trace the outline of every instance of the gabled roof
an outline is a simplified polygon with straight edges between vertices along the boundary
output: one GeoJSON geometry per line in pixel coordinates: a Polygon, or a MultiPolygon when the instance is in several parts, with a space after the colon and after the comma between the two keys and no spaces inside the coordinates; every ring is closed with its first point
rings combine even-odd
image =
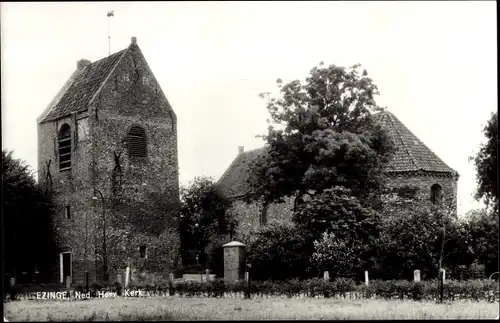
{"type": "Polygon", "coordinates": [[[392,159],[386,167],[385,172],[390,173],[415,172],[425,172],[440,173],[454,176],[456,172],[442,161],[436,154],[421,141],[393,114],[386,110],[373,115],[374,121],[385,127],[391,135],[394,141],[396,150],[393,155],[392,159]]]}
{"type": "MultiPolygon", "coordinates": [[[[374,121],[384,126],[392,136],[396,147],[393,157],[386,167],[385,174],[410,173],[421,172],[451,176],[457,176],[458,174],[448,166],[407,128],[404,124],[391,113],[386,110],[373,115],[374,121]]],[[[220,190],[227,198],[238,198],[252,193],[249,181],[249,165],[255,161],[260,157],[267,155],[267,150],[265,146],[261,148],[242,153],[238,155],[221,177],[218,182],[220,190]]]]}
{"type": "Polygon", "coordinates": [[[86,111],[98,92],[115,67],[130,47],[129,47],[97,61],[86,66],[80,71],[76,71],[65,84],[62,89],[50,104],[40,118],[38,122],[44,122],[53,120],[78,112],[86,111]]]}
{"type": "Polygon", "coordinates": [[[260,156],[264,156],[267,154],[267,150],[264,146],[260,148],[241,153],[238,155],[221,177],[218,182],[222,194],[229,198],[235,198],[244,196],[252,193],[249,181],[249,166],[257,160],[260,156]]]}

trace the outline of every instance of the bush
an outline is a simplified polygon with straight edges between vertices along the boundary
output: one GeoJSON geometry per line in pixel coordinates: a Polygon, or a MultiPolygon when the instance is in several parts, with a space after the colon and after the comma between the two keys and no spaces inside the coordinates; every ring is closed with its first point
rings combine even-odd
{"type": "MultiPolygon", "coordinates": [[[[294,279],[286,281],[251,281],[248,289],[244,281],[234,282],[227,282],[221,279],[207,282],[190,281],[170,282],[160,282],[156,284],[130,284],[130,290],[140,290],[148,292],[152,295],[166,295],[167,288],[171,296],[176,295],[182,297],[223,297],[227,293],[242,295],[249,291],[252,296],[275,296],[297,297],[302,294],[308,297],[352,297],[369,299],[373,297],[382,299],[421,300],[439,300],[440,296],[438,280],[415,282],[403,280],[392,280],[388,281],[374,280],[367,286],[363,284],[357,284],[351,279],[339,278],[327,282],[319,278],[303,280],[294,279]]],[[[466,281],[448,280],[444,285],[444,300],[449,301],[463,299],[478,301],[482,300],[493,301],[499,301],[500,295],[498,281],[488,280],[470,280],[466,281]]],[[[123,289],[120,283],[108,284],[102,284],[94,281],[91,285],[91,292],[94,297],[99,290],[115,291],[120,295],[123,289]]],[[[12,300],[18,299],[20,295],[28,294],[30,289],[21,285],[14,285],[11,289],[11,293],[7,295],[12,300]]],[[[60,291],[65,289],[60,286],[43,286],[44,291],[60,291]]],[[[31,293],[42,291],[40,286],[36,289],[30,285],[31,293]]],[[[76,285],[75,290],[81,289],[83,286],[76,285]]]]}
{"type": "Polygon", "coordinates": [[[116,292],[118,296],[121,296],[122,294],[122,289],[123,291],[122,284],[120,282],[116,282],[113,284],[116,292]]]}
{"type": "Polygon", "coordinates": [[[275,280],[282,281],[293,278],[303,278],[306,273],[309,266],[309,257],[310,253],[306,250],[312,249],[312,244],[308,247],[308,240],[293,225],[286,223],[278,223],[274,222],[263,228],[257,233],[256,240],[249,245],[248,252],[248,262],[252,264],[251,271],[251,277],[255,280],[275,280]]]}
{"type": "MultiPolygon", "coordinates": [[[[282,282],[274,281],[251,281],[249,290],[251,295],[264,296],[277,296],[296,297],[302,294],[312,297],[332,297],[336,296],[345,298],[349,295],[368,299],[373,297],[385,299],[412,299],[416,301],[425,300],[436,300],[440,297],[438,280],[415,282],[401,280],[383,281],[375,280],[371,281],[369,286],[358,285],[351,279],[340,278],[327,282],[318,278],[303,280],[294,279],[282,282]]],[[[170,295],[178,295],[182,297],[198,297],[202,296],[213,297],[221,297],[226,293],[243,293],[247,290],[244,282],[224,282],[221,278],[207,283],[194,281],[178,282],[171,285],[172,290],[170,295]]],[[[472,281],[447,281],[444,287],[444,299],[449,300],[463,299],[476,300],[490,300],[499,298],[499,287],[497,282],[485,280],[476,280],[472,281]]]]}
{"type": "Polygon", "coordinates": [[[22,292],[22,289],[20,285],[16,284],[12,286],[11,286],[9,290],[10,294],[10,300],[14,301],[15,300],[16,300],[18,295],[22,292]]]}

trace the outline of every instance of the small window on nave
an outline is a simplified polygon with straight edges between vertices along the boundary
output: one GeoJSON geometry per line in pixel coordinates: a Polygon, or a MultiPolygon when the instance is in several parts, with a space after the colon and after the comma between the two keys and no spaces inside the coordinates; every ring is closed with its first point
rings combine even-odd
{"type": "Polygon", "coordinates": [[[437,204],[441,203],[443,198],[443,193],[442,188],[439,184],[435,184],[431,186],[431,192],[430,197],[431,201],[433,204],[437,204]]]}

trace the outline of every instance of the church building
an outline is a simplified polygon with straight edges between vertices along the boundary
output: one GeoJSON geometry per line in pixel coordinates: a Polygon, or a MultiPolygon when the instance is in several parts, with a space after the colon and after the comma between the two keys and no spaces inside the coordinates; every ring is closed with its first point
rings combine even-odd
{"type": "MultiPolygon", "coordinates": [[[[383,125],[393,138],[396,148],[393,157],[386,167],[385,172],[388,188],[392,190],[407,187],[414,188],[414,198],[423,203],[436,203],[440,200],[456,207],[458,173],[447,165],[406,127],[393,113],[386,110],[373,115],[375,122],[383,125]]],[[[238,155],[219,179],[218,184],[222,193],[232,201],[231,213],[245,226],[237,231],[239,236],[250,238],[257,228],[262,225],[266,225],[270,220],[285,221],[290,221],[293,211],[294,197],[287,197],[283,203],[264,206],[257,202],[246,203],[243,199],[253,193],[249,181],[249,167],[260,157],[268,153],[265,147],[245,152],[243,147],[239,147],[238,155]]]]}
{"type": "Polygon", "coordinates": [[[178,216],[179,194],[177,139],[177,120],[173,110],[147,63],[137,43],[137,39],[132,37],[130,45],[124,49],[94,62],[84,59],[78,60],[76,69],[53,100],[37,119],[39,182],[51,195],[55,204],[53,220],[59,249],[59,267],[54,274],[54,280],[64,283],[69,276],[73,283],[83,283],[87,272],[90,281],[113,280],[127,267],[138,273],[168,273],[178,260],[179,241],[176,220],[178,216]]]}

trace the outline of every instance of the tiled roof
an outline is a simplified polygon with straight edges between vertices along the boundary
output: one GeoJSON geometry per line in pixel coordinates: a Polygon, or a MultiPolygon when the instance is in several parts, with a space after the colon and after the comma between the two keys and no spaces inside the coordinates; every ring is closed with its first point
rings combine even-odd
{"type": "Polygon", "coordinates": [[[260,148],[241,153],[235,159],[221,177],[218,182],[221,192],[227,197],[232,198],[244,196],[251,193],[251,190],[249,180],[249,166],[261,156],[264,156],[267,152],[266,147],[260,148]]]}
{"type": "MultiPolygon", "coordinates": [[[[421,141],[400,121],[391,113],[386,110],[373,116],[375,121],[386,127],[395,142],[396,150],[385,171],[388,174],[418,172],[440,173],[444,175],[453,176],[457,173],[448,166],[421,141]]],[[[238,155],[221,177],[218,182],[220,189],[226,197],[233,198],[241,197],[251,193],[249,178],[249,165],[259,157],[264,155],[268,152],[265,147],[253,150],[238,155]]]]}
{"type": "Polygon", "coordinates": [[[421,141],[398,119],[390,112],[386,110],[373,115],[374,120],[385,127],[392,136],[395,142],[396,150],[391,161],[387,166],[385,172],[390,173],[415,172],[423,171],[425,172],[440,173],[454,175],[456,172],[447,165],[421,141]]]}
{"type": "Polygon", "coordinates": [[[70,84],[65,85],[66,90],[59,94],[60,99],[53,102],[53,106],[49,107],[48,114],[40,121],[42,122],[57,119],[68,115],[72,113],[85,111],[100,88],[117,63],[128,49],[127,48],[97,61],[86,66],[69,80],[70,84]]]}

